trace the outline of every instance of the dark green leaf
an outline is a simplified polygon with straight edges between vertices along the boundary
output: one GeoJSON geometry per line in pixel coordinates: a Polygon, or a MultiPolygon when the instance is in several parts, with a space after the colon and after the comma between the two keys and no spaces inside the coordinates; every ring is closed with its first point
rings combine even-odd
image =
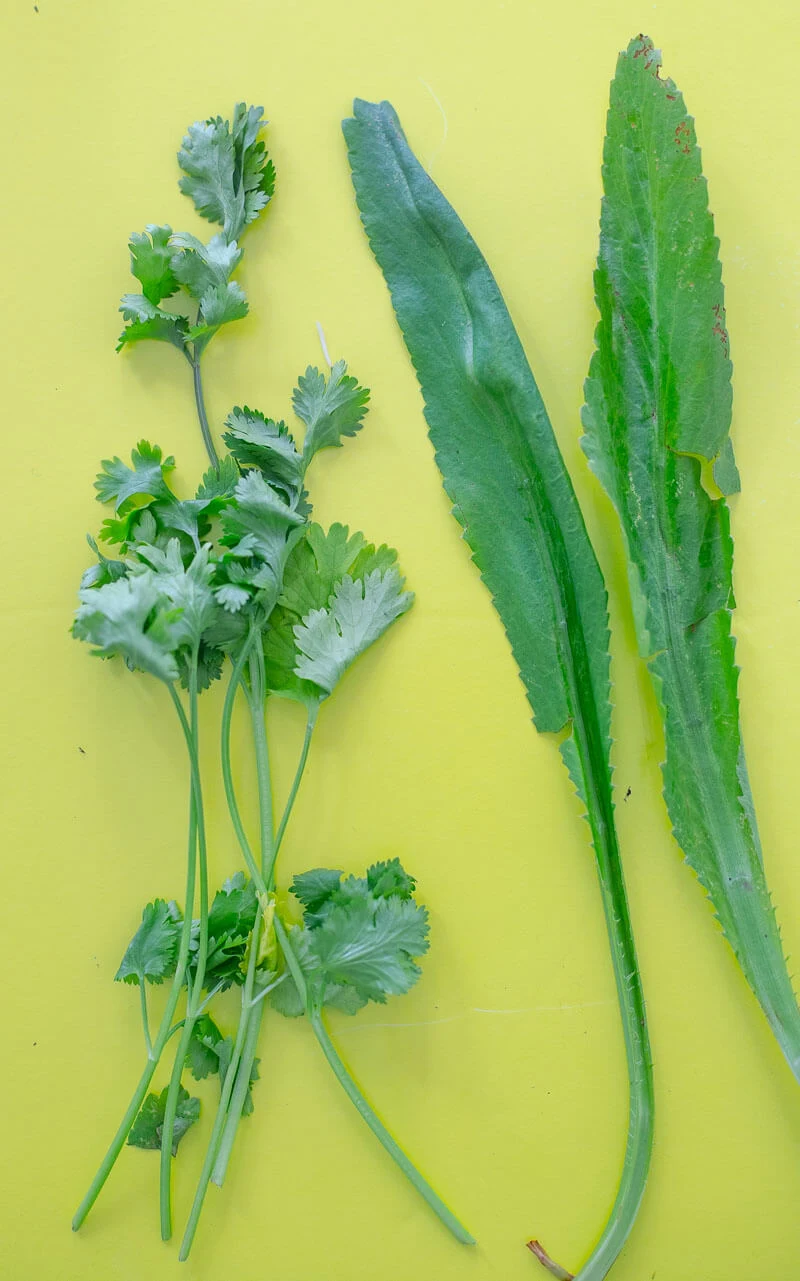
{"type": "Polygon", "coordinates": [[[171,227],[167,225],[148,224],[144,233],[132,233],[129,243],[132,274],[141,282],[143,296],[154,306],[173,295],[178,289],[178,282],[171,268],[172,250],[170,246],[171,227]]]}
{"type": "Polygon", "coordinates": [[[640,650],[650,669],[666,732],[665,794],[676,838],[713,902],[721,924],[796,1073],[800,1051],[800,1020],[767,887],[741,739],[734,646],[731,630],[733,548],[725,499],[710,497],[702,481],[702,463],[712,464],[715,481],[728,493],[739,488],[729,433],[731,414],[731,368],[718,249],[693,121],[675,84],[659,75],[660,56],[646,37],[638,37],[620,57],[612,86],[604,154],[600,250],[594,284],[600,316],[586,390],[584,450],[618,510],[627,546],[630,582],[640,650]]]}
{"type": "MultiPolygon", "coordinates": [[[[152,1093],[148,1094],[128,1136],[128,1145],[150,1150],[160,1150],[168,1089],[166,1086],[159,1095],[152,1093]]],[[[181,1140],[189,1128],[200,1118],[200,1099],[190,1096],[183,1086],[180,1086],[173,1133],[172,1156],[176,1155],[181,1140]]]]}
{"type": "Polygon", "coordinates": [[[197,1080],[205,1079],[210,1075],[217,1073],[219,1068],[219,1056],[216,1048],[223,1039],[222,1034],[208,1013],[204,1013],[194,1022],[187,1052],[186,1065],[197,1080]]]}
{"type": "Polygon", "coordinates": [[[147,981],[156,985],[174,974],[182,924],[181,914],[175,902],[157,899],[145,906],[142,915],[142,922],[128,946],[114,980],[136,985],[147,981]]]}

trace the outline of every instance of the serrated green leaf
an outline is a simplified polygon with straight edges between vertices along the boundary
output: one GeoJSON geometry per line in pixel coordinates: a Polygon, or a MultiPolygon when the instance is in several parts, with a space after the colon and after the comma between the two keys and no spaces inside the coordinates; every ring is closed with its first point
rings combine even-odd
{"type": "Polygon", "coordinates": [[[222,1034],[208,1013],[203,1013],[194,1021],[187,1051],[186,1064],[195,1079],[202,1080],[219,1071],[219,1057],[216,1047],[223,1039],[222,1034]]]}
{"type": "Polygon", "coordinates": [[[118,340],[117,351],[128,345],[147,340],[166,341],[183,351],[189,327],[187,318],[158,308],[142,295],[127,294],[122,297],[120,308],[124,319],[129,322],[123,330],[118,340]]]}
{"type": "Polygon", "coordinates": [[[132,468],[116,457],[102,461],[102,468],[94,484],[99,502],[114,502],[117,512],[127,499],[133,496],[145,495],[155,498],[161,497],[168,498],[172,496],[165,477],[175,466],[173,456],[164,458],[160,447],[151,445],[146,441],[141,441],[131,454],[132,468]]]}
{"type": "Polygon", "coordinates": [[[356,379],[346,374],[347,364],[342,359],[333,365],[327,378],[315,367],[309,366],[304,375],[300,377],[293,395],[293,409],[307,428],[303,446],[303,461],[305,467],[321,448],[342,446],[342,437],[355,435],[362,425],[369,399],[369,390],[359,386],[356,379]]]}
{"type": "Polygon", "coordinates": [[[306,910],[314,913],[318,912],[321,906],[339,889],[343,873],[339,870],[316,868],[294,876],[292,883],[291,891],[298,899],[306,910]]]}
{"type": "Polygon", "coordinates": [[[188,233],[177,233],[171,237],[172,252],[171,269],[176,280],[198,301],[213,287],[226,285],[241,259],[243,252],[234,241],[230,243],[223,234],[214,235],[207,244],[188,233]]]}
{"type": "Polygon", "coordinates": [[[264,109],[236,104],[233,128],[219,116],[189,127],[177,158],[185,174],[179,183],[180,189],[192,199],[198,212],[210,221],[221,223],[228,241],[237,240],[245,226],[254,220],[271,197],[274,187],[274,169],[259,138],[264,109]]]}
{"type": "Polygon", "coordinates": [[[369,896],[359,896],[344,904],[334,904],[322,923],[312,934],[311,948],[326,982],[353,987],[362,999],[383,1003],[388,995],[399,995],[411,989],[421,973],[413,958],[420,956],[428,949],[427,910],[413,901],[396,898],[374,900],[369,896]]]}
{"type": "Polygon", "coordinates": [[[179,612],[171,608],[153,572],[147,571],[96,588],[82,589],[79,593],[80,603],[72,629],[74,637],[94,646],[93,653],[101,657],[122,656],[130,666],[150,673],[165,681],[177,679],[178,670],[173,653],[179,637],[179,612]]]}
{"type": "Polygon", "coordinates": [[[235,282],[211,285],[201,297],[198,323],[189,329],[188,338],[194,343],[195,359],[199,356],[211,340],[223,325],[244,318],[248,312],[247,300],[241,287],[235,282]]]}
{"type": "Polygon", "coordinates": [[[367,871],[367,883],[371,893],[377,897],[397,897],[408,899],[413,895],[416,887],[416,881],[403,868],[399,859],[395,857],[391,860],[379,862],[369,867],[367,871]]]}
{"type": "Polygon", "coordinates": [[[713,902],[717,915],[794,1071],[800,1076],[800,1019],[769,898],[742,747],[731,622],[733,549],[725,498],[711,498],[702,483],[701,463],[711,464],[720,490],[734,492],[739,484],[730,440],[731,370],[718,249],[694,126],[676,84],[659,76],[660,57],[649,39],[639,36],[620,57],[611,91],[603,165],[604,196],[595,290],[600,316],[586,390],[584,450],[618,510],[625,538],[639,647],[650,669],[666,732],[665,795],[677,840],[713,902]]]}
{"type": "Polygon", "coordinates": [[[174,973],[182,924],[182,916],[175,902],[156,899],[144,908],[140,925],[128,946],[114,980],[138,985],[146,981],[157,985],[174,973]]]}
{"type": "Polygon", "coordinates": [[[225,455],[216,467],[212,467],[204,474],[203,479],[196,493],[196,498],[203,501],[209,506],[214,505],[214,511],[219,511],[226,500],[233,496],[236,485],[240,477],[240,472],[234,458],[229,455],[225,455]]]}
{"type": "Polygon", "coordinates": [[[303,474],[302,455],[297,451],[294,440],[285,424],[265,417],[260,411],[246,407],[235,407],[225,420],[227,429],[224,439],[233,456],[244,466],[254,466],[260,469],[269,483],[277,483],[288,488],[290,493],[301,493],[303,474]]]}
{"type": "Polygon", "coordinates": [[[148,224],[144,233],[132,233],[129,243],[132,274],[141,282],[143,296],[156,307],[163,300],[172,296],[178,290],[178,281],[172,271],[171,262],[173,251],[170,247],[171,227],[167,225],[148,224]]]}
{"type": "Polygon", "coordinates": [[[302,515],[286,501],[284,495],[266,483],[260,472],[252,470],[239,479],[235,491],[235,502],[227,507],[221,517],[224,533],[223,544],[235,550],[244,544],[248,557],[257,556],[269,567],[273,575],[276,595],[279,589],[286,560],[304,522],[302,515]]]}
{"type": "Polygon", "coordinates": [[[652,1072],[644,1003],[616,837],[611,789],[608,633],[605,586],[543,402],[497,284],[471,235],[410,150],[392,105],[358,101],[344,127],[356,196],[367,237],[390,290],[392,302],[423,393],[427,423],[446,490],[475,561],[503,622],[539,731],[569,731],[563,749],[580,795],[586,803],[600,875],[627,1050],[631,1100],[624,1180],[618,1201],[592,1257],[606,1273],[624,1244],[641,1201],[652,1147],[652,1072]]]}
{"type": "Polygon", "coordinates": [[[353,661],[387,630],[391,623],[408,610],[413,602],[413,594],[402,590],[404,582],[396,568],[383,572],[374,569],[365,579],[354,580],[347,575],[337,584],[328,607],[310,612],[293,630],[298,651],[295,673],[301,680],[309,680],[330,694],[353,661]]]}
{"type": "MultiPolygon", "coordinates": [[[[169,1086],[165,1088],[157,1095],[153,1093],[148,1094],[127,1138],[128,1145],[148,1150],[159,1150],[161,1146],[163,1125],[169,1086]]],[[[190,1096],[184,1087],[180,1085],[173,1132],[172,1153],[173,1157],[177,1155],[178,1147],[187,1130],[200,1118],[200,1099],[190,1096]]]]}

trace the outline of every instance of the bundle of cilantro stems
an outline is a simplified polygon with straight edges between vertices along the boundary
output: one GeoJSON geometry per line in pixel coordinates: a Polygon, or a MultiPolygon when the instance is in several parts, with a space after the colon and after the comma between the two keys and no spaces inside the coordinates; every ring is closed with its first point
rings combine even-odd
{"type": "Polygon", "coordinates": [[[225,423],[226,456],[218,457],[206,412],[201,377],[202,354],[221,327],[247,315],[247,300],[232,274],[242,258],[239,237],[269,203],[276,178],[261,138],[262,110],[238,104],[231,123],[218,118],[191,125],[178,157],[183,174],[180,185],[203,217],[223,228],[207,242],[156,224],[130,238],[131,267],[142,292],[123,297],[121,349],[149,339],[174,345],[190,365],[198,418],[211,464],[192,498],[179,498],[169,483],[174,460],[143,440],[132,452],[130,467],[118,458],[105,461],[96,482],[99,500],[115,507],[99,536],[118,556],[108,556],[89,538],[98,561],[84,574],[73,632],[103,658],[117,657],[164,683],[186,744],[191,784],[184,907],[158,897],[148,904],[115,978],[139,988],[146,1063],[121,1124],[72,1222],[81,1227],[125,1144],[159,1150],[161,1237],[172,1236],[171,1169],[181,1138],[199,1118],[200,1102],[183,1087],[184,1075],[219,1078],[220,1096],[179,1256],[188,1257],[210,1181],[223,1183],[240,1120],[252,1110],[260,1028],[266,1003],[286,1016],[306,1015],[327,1062],[359,1113],[425,1200],[462,1243],[473,1239],[419,1173],[364,1099],[331,1041],[322,1013],[327,1006],[353,1014],[366,1005],[409,990],[421,974],[416,961],[428,948],[427,912],[414,898],[415,883],[396,859],[372,865],[363,878],[318,868],[293,878],[292,893],[304,910],[302,924],[283,920],[276,908],[276,862],[301,781],[320,708],[354,660],[412,605],[393,552],[336,523],[326,532],[312,521],[305,474],[317,453],[360,430],[369,395],[338,361],[326,376],[310,366],[296,384],[292,409],[306,429],[300,448],[285,424],[246,407],[233,409],[225,423]],[[227,681],[221,725],[221,772],[230,818],[247,869],[236,871],[210,901],[201,770],[199,695],[224,674],[227,681]],[[294,778],[278,824],[274,824],[265,707],[270,694],[292,698],[306,710],[306,731],[294,778]],[[231,718],[240,695],[250,714],[259,806],[258,840],[252,843],[239,810],[231,762],[231,718]],[[236,986],[242,994],[234,1035],[223,1035],[209,1010],[217,995],[236,986]],[[158,1027],[152,1030],[147,987],[167,983],[168,993],[158,1027]],[[174,1052],[168,1084],[157,1094],[149,1089],[167,1048],[174,1052]],[[162,304],[180,292],[194,318],[162,304]]]}

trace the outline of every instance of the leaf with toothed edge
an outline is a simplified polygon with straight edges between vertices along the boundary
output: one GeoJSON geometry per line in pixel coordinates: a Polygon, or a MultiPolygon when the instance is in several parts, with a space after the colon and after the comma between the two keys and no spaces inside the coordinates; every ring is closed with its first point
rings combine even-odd
{"type": "Polygon", "coordinates": [[[410,150],[392,105],[355,101],[354,116],[343,123],[357,202],[370,246],[386,280],[398,321],[421,387],[430,437],[453,510],[503,623],[540,732],[567,732],[560,748],[578,793],[585,803],[596,855],[626,1047],[630,1092],[629,1124],[623,1174],[614,1206],[592,1254],[586,1276],[604,1277],[626,1241],[643,1196],[652,1146],[653,1083],[643,995],[615,829],[611,788],[608,623],[603,579],[543,403],[499,289],[473,238],[410,150]]]}
{"type": "Polygon", "coordinates": [[[800,1021],[767,888],[740,732],[734,642],[731,632],[733,543],[725,494],[738,491],[739,481],[730,440],[731,370],[719,255],[694,125],[675,83],[660,76],[660,53],[641,35],[620,56],[612,85],[603,163],[604,192],[595,291],[600,317],[585,393],[583,449],[618,511],[627,549],[630,587],[640,651],[649,668],[665,728],[664,792],[676,839],[710,897],[724,931],[796,1074],[800,1080],[800,1021]]]}

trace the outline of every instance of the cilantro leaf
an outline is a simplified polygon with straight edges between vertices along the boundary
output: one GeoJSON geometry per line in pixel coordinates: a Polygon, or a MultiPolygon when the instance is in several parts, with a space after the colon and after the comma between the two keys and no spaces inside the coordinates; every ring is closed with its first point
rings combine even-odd
{"type": "Polygon", "coordinates": [[[211,285],[203,294],[200,300],[198,323],[189,329],[188,338],[194,342],[195,358],[202,352],[221,327],[225,324],[245,317],[248,312],[248,305],[243,289],[235,282],[211,285]]]}
{"type": "Polygon", "coordinates": [[[123,577],[128,573],[128,566],[122,561],[109,559],[102,553],[93,537],[87,534],[87,542],[98,558],[97,562],[85,570],[81,578],[80,587],[84,589],[94,587],[98,587],[123,577]]]}
{"type": "Polygon", "coordinates": [[[141,441],[131,454],[133,468],[129,467],[117,457],[101,462],[102,471],[98,474],[94,484],[99,502],[114,502],[117,511],[129,497],[142,495],[167,498],[173,497],[164,476],[175,467],[173,456],[164,458],[159,446],[150,445],[148,441],[141,441]]]}
{"type": "Polygon", "coordinates": [[[240,262],[243,252],[234,241],[229,242],[223,234],[216,234],[205,244],[189,233],[176,233],[171,240],[173,251],[171,261],[171,268],[177,281],[185,288],[194,299],[200,300],[207,290],[216,285],[225,285],[240,262]]]}
{"type": "Polygon", "coordinates": [[[235,460],[231,455],[225,455],[216,466],[212,466],[204,475],[201,483],[196,492],[196,498],[205,502],[210,509],[213,503],[213,510],[217,511],[224,505],[224,501],[232,497],[240,476],[239,469],[235,460]]]}
{"type": "Polygon", "coordinates": [[[396,857],[388,861],[379,862],[369,867],[367,871],[367,883],[372,894],[379,898],[399,897],[405,899],[411,898],[416,888],[416,880],[404,871],[399,859],[396,857]]]}
{"type": "Polygon", "coordinates": [[[81,589],[79,596],[81,602],[72,629],[73,636],[94,646],[93,653],[101,657],[122,656],[130,667],[140,669],[168,682],[177,678],[178,669],[172,652],[177,642],[176,631],[178,612],[170,608],[153,572],[145,571],[95,588],[81,589]]]}
{"type": "Polygon", "coordinates": [[[281,581],[287,557],[298,535],[296,531],[305,523],[303,517],[293,506],[286,502],[285,497],[265,481],[260,472],[251,470],[237,482],[234,497],[235,501],[224,510],[221,517],[224,531],[223,544],[236,550],[246,549],[248,556],[258,556],[269,568],[273,576],[276,591],[281,581]]]}
{"type": "Polygon", "coordinates": [[[117,346],[117,351],[128,345],[144,340],[167,341],[183,351],[188,333],[188,321],[186,317],[165,311],[151,303],[144,295],[126,294],[122,299],[119,309],[128,323],[120,335],[117,346]]]}
{"type": "MultiPolygon", "coordinates": [[[[384,1003],[389,995],[405,993],[417,980],[421,970],[414,959],[426,953],[428,946],[427,910],[412,899],[415,882],[404,870],[397,858],[370,866],[366,877],[345,877],[337,870],[316,868],[293,878],[292,892],[304,906],[304,925],[291,927],[290,937],[296,958],[305,975],[311,1000],[317,1007],[332,1006],[352,1014],[370,1001],[384,1003]]],[[[288,1017],[296,1017],[304,1011],[292,974],[287,974],[271,994],[272,1006],[288,1017]]]]}
{"type": "Polygon", "coordinates": [[[299,654],[294,671],[299,678],[312,681],[329,694],[349,665],[381,635],[395,619],[408,610],[413,602],[413,594],[403,591],[403,580],[396,568],[383,572],[374,570],[361,580],[346,575],[336,587],[329,607],[311,611],[293,630],[299,654]]]}
{"type": "Polygon", "coordinates": [[[146,981],[155,984],[160,984],[175,971],[182,920],[181,914],[175,902],[156,899],[144,908],[140,925],[128,946],[114,980],[138,985],[146,981]]]}
{"type": "Polygon", "coordinates": [[[219,1070],[219,1057],[216,1047],[223,1039],[222,1034],[208,1013],[203,1013],[195,1020],[187,1051],[186,1063],[194,1078],[201,1081],[219,1070]]]}
{"type": "MultiPolygon", "coordinates": [[[[249,939],[255,922],[257,903],[254,885],[240,872],[224,883],[223,888],[216,894],[208,914],[208,952],[204,986],[209,990],[221,983],[223,990],[234,984],[241,985],[244,980],[244,967],[249,939]]],[[[194,921],[191,944],[190,972],[193,979],[196,971],[197,950],[199,942],[199,921],[194,921]]]]}
{"type": "Polygon", "coordinates": [[[327,380],[316,367],[308,367],[305,374],[299,378],[293,397],[294,411],[307,428],[303,448],[304,467],[321,448],[342,446],[342,436],[354,436],[361,426],[369,398],[369,390],[359,386],[356,378],[346,375],[346,363],[341,360],[334,364],[327,380]]]}
{"type": "Polygon", "coordinates": [[[179,182],[180,190],[191,198],[202,217],[221,224],[228,241],[237,240],[245,226],[254,220],[270,199],[274,189],[274,168],[267,158],[264,143],[258,139],[263,123],[263,108],[236,104],[233,131],[228,122],[219,117],[195,123],[189,127],[177,158],[185,175],[179,182]]]}
{"type": "Polygon", "coordinates": [[[370,895],[358,895],[345,904],[334,904],[319,928],[313,931],[312,949],[326,982],[351,985],[362,999],[383,1003],[388,995],[405,993],[417,980],[421,972],[413,959],[428,950],[427,910],[410,899],[394,898],[375,899],[370,895]]]}
{"type": "Polygon", "coordinates": [[[364,536],[359,531],[350,536],[348,526],[334,523],[326,533],[318,524],[312,523],[307,528],[304,540],[299,543],[287,564],[280,603],[299,619],[312,610],[327,606],[338,582],[353,569],[358,556],[365,546],[364,536]]]}
{"type": "MultiPolygon", "coordinates": [[[[317,524],[308,524],[304,537],[294,548],[287,562],[278,606],[270,617],[270,626],[263,641],[268,685],[271,690],[310,706],[328,694],[297,668],[301,657],[296,637],[296,626],[316,610],[325,610],[345,576],[361,581],[370,573],[396,571],[396,552],[385,546],[378,548],[366,543],[362,533],[351,534],[347,526],[334,523],[327,533],[317,524]]],[[[401,596],[406,602],[402,609],[408,608],[414,598],[409,592],[401,596]]]]}
{"type": "MultiPolygon", "coordinates": [[[[223,668],[224,654],[220,649],[208,643],[205,636],[199,645],[197,668],[197,692],[204,692],[213,682],[221,677],[223,668]]],[[[188,691],[190,685],[191,657],[187,650],[180,650],[176,656],[181,686],[188,691]]]]}
{"type": "Polygon", "coordinates": [[[152,568],[158,589],[177,613],[171,633],[176,647],[185,645],[191,648],[199,644],[207,627],[212,623],[217,611],[217,604],[210,584],[214,566],[209,563],[211,547],[206,543],[196,553],[188,566],[184,566],[178,539],[171,539],[164,550],[151,546],[140,546],[139,551],[152,568]]]}
{"type": "Polygon", "coordinates": [[[292,894],[299,899],[307,913],[316,913],[331,897],[339,888],[343,874],[339,870],[316,868],[294,876],[291,889],[292,894]]]}
{"type": "Polygon", "coordinates": [[[173,229],[168,225],[147,224],[144,233],[132,233],[129,243],[132,274],[141,282],[143,296],[156,307],[163,299],[171,297],[178,290],[178,282],[171,266],[173,251],[169,244],[173,229]]]}
{"type": "Polygon", "coordinates": [[[260,411],[251,409],[246,406],[234,408],[224,422],[228,429],[223,438],[231,453],[240,464],[259,468],[268,482],[286,486],[291,494],[301,492],[303,474],[302,455],[298,452],[294,440],[284,422],[277,422],[264,416],[260,411]]]}
{"type": "MultiPolygon", "coordinates": [[[[160,1149],[167,1096],[169,1087],[165,1087],[158,1095],[152,1093],[148,1094],[128,1136],[128,1145],[150,1150],[160,1149]]],[[[180,1086],[173,1134],[172,1151],[173,1158],[177,1153],[178,1145],[189,1128],[200,1118],[200,1099],[190,1096],[184,1087],[180,1086]]]]}

